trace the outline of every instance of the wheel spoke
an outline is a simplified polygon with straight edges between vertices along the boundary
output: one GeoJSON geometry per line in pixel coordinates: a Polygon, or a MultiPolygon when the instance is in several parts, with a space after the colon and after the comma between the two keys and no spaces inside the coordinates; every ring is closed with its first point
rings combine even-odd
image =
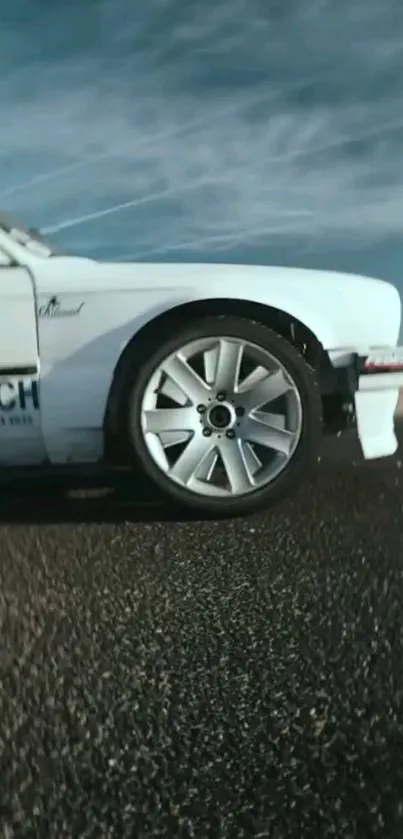
{"type": "Polygon", "coordinates": [[[175,403],[179,405],[185,405],[188,401],[188,397],[184,392],[172,379],[167,377],[163,382],[158,389],[158,394],[167,397],[175,403]]]}
{"type": "Polygon", "coordinates": [[[145,432],[149,432],[157,434],[168,431],[190,431],[194,430],[197,423],[197,415],[194,407],[180,407],[176,408],[162,408],[145,411],[143,415],[144,420],[145,432]]]}
{"type": "Polygon", "coordinates": [[[242,447],[247,468],[250,474],[254,476],[257,471],[262,467],[262,463],[260,459],[254,450],[252,445],[248,442],[243,440],[242,443],[242,447]]]}
{"type": "Polygon", "coordinates": [[[240,441],[226,439],[221,440],[218,447],[231,489],[232,494],[239,494],[244,493],[254,487],[254,481],[248,469],[240,441]]]}
{"type": "Polygon", "coordinates": [[[178,430],[176,431],[166,431],[159,433],[158,438],[162,445],[164,450],[169,448],[175,446],[186,443],[192,435],[192,431],[178,430]]]}
{"type": "Polygon", "coordinates": [[[212,448],[210,452],[208,452],[206,456],[202,461],[198,470],[197,471],[197,478],[202,481],[209,482],[211,479],[218,460],[218,452],[212,448]]]}
{"type": "Polygon", "coordinates": [[[267,378],[268,372],[267,368],[259,365],[248,374],[248,376],[242,380],[239,386],[238,391],[239,393],[243,393],[249,391],[263,380],[267,378]]]}
{"type": "Polygon", "coordinates": [[[214,382],[217,366],[217,362],[219,354],[219,346],[217,345],[212,348],[204,351],[203,356],[204,374],[206,382],[211,386],[214,382]]]}
{"type": "Polygon", "coordinates": [[[266,424],[267,425],[276,429],[285,430],[286,428],[286,417],[282,414],[277,414],[269,412],[263,411],[253,411],[252,418],[266,424]]]}
{"type": "Polygon", "coordinates": [[[272,373],[268,373],[263,379],[245,392],[242,391],[242,404],[248,414],[252,409],[258,409],[263,405],[271,402],[281,396],[285,395],[292,387],[287,380],[283,371],[279,370],[272,373]]]}
{"type": "Polygon", "coordinates": [[[210,453],[214,446],[210,439],[204,437],[197,432],[190,441],[176,462],[168,473],[175,479],[186,485],[190,484],[191,479],[197,477],[198,471],[204,460],[210,453]]]}
{"type": "Polygon", "coordinates": [[[271,449],[289,457],[291,451],[292,445],[295,438],[293,433],[287,430],[281,428],[275,427],[261,418],[251,416],[242,432],[243,439],[251,443],[254,443],[271,449]]]}
{"type": "Polygon", "coordinates": [[[234,392],[238,383],[239,373],[243,352],[243,346],[239,341],[226,339],[220,339],[214,385],[216,391],[234,392]]]}
{"type": "Polygon", "coordinates": [[[166,375],[170,377],[173,381],[188,398],[191,402],[195,403],[202,402],[208,394],[209,390],[207,386],[197,374],[182,357],[178,354],[167,359],[160,367],[166,375]]]}

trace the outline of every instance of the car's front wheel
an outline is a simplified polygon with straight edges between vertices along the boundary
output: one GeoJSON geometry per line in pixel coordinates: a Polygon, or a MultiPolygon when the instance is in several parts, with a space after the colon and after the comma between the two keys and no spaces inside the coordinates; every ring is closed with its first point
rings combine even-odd
{"type": "Polygon", "coordinates": [[[131,446],[147,475],[173,500],[211,515],[243,515],[271,502],[295,485],[317,453],[321,432],[321,399],[314,372],[295,348],[268,327],[236,317],[208,317],[183,328],[176,336],[164,342],[147,360],[128,388],[124,407],[126,430],[131,446]]]}

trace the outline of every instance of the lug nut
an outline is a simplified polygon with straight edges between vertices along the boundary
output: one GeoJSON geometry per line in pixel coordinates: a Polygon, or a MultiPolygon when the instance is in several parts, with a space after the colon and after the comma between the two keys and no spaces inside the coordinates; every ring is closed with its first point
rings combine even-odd
{"type": "Polygon", "coordinates": [[[235,437],[235,431],[232,429],[230,429],[226,431],[226,437],[230,439],[234,439],[235,437]]]}
{"type": "Polygon", "coordinates": [[[205,412],[206,411],[206,407],[202,404],[199,404],[197,407],[197,411],[201,414],[205,412]]]}
{"type": "Polygon", "coordinates": [[[218,401],[224,401],[226,397],[226,393],[223,391],[218,393],[217,392],[217,397],[216,397],[218,401]]]}
{"type": "Polygon", "coordinates": [[[206,437],[212,436],[211,435],[212,433],[211,429],[207,428],[206,427],[203,431],[203,435],[206,437]]]}
{"type": "Polygon", "coordinates": [[[245,409],[241,406],[237,406],[235,412],[237,417],[241,417],[244,416],[245,412],[245,409]]]}

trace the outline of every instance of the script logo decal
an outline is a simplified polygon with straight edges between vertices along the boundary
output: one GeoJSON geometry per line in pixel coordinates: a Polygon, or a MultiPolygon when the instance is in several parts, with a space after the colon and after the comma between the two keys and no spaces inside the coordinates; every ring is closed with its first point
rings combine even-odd
{"type": "Polygon", "coordinates": [[[48,319],[73,317],[79,315],[85,303],[81,302],[78,306],[73,308],[63,307],[63,305],[55,295],[48,300],[46,304],[39,306],[38,313],[39,318],[44,318],[48,319]]]}

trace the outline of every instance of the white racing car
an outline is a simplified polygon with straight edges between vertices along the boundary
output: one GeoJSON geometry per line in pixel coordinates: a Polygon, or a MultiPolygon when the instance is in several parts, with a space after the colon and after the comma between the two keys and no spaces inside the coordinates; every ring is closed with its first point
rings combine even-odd
{"type": "Polygon", "coordinates": [[[0,216],[0,468],[88,465],[138,466],[174,501],[217,515],[246,514],[278,497],[304,477],[311,462],[316,459],[323,431],[336,434],[355,422],[365,459],[390,455],[395,451],[394,412],[403,378],[403,351],[397,348],[401,317],[400,295],[392,285],[370,278],[299,269],[229,265],[110,263],[62,254],[38,234],[6,216],[0,216]]]}

